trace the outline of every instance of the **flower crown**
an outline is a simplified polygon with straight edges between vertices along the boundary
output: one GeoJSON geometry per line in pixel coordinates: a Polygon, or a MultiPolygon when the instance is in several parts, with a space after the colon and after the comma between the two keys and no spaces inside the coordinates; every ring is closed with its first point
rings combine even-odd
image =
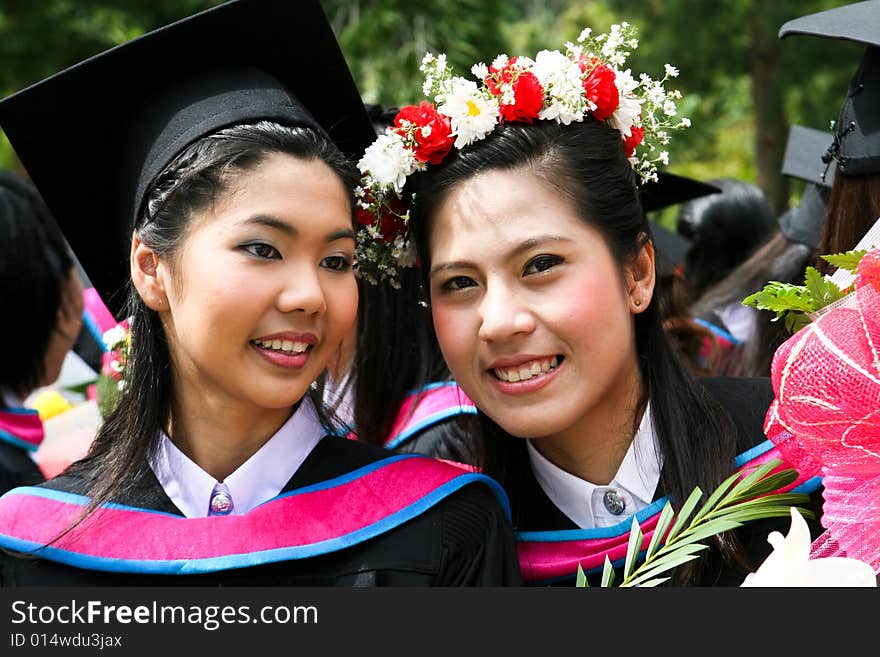
{"type": "Polygon", "coordinates": [[[543,50],[534,59],[498,55],[489,67],[479,62],[471,70],[477,81],[453,75],[444,55],[426,54],[419,69],[425,74],[423,93],[434,101],[403,107],[388,128],[366,150],[358,165],[363,177],[356,191],[359,222],[367,228],[361,232],[357,250],[358,274],[373,284],[384,280],[399,288],[399,269],[416,264],[415,250],[408,232],[409,209],[401,194],[408,176],[442,162],[453,149],[462,149],[488,136],[500,123],[549,120],[568,125],[591,116],[620,131],[624,151],[643,182],[657,181],[657,163],[668,164],[668,152],[658,149],[670,142],[669,131],[690,126],[689,118],[675,119],[680,91],[666,91],[663,83],[679,74],[677,69],[667,64],[664,77],[659,82],[642,73],[636,81],[629,69],[621,70],[630,52],[638,47],[635,28],[625,22],[612,26],[609,33],[592,36],[589,28],[583,30],[575,43],[565,43],[565,52],[543,50]]]}

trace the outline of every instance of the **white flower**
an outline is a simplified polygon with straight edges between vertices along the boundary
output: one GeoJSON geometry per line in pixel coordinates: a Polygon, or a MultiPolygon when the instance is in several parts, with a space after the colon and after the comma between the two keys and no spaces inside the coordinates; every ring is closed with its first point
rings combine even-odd
{"type": "Polygon", "coordinates": [[[768,541],[774,548],[772,552],[755,572],[747,575],[741,586],[750,587],[877,587],[877,581],[873,569],[867,564],[856,559],[835,557],[809,560],[810,536],[808,527],[800,513],[792,506],[791,511],[791,526],[787,536],[783,537],[780,532],[771,532],[768,537],[768,541]]]}
{"type": "Polygon", "coordinates": [[[665,64],[665,72],[667,76],[674,78],[679,75],[679,70],[675,67],[669,64],[665,64]]]}
{"type": "Polygon", "coordinates": [[[406,147],[400,135],[388,129],[385,134],[379,136],[366,150],[358,165],[359,170],[382,187],[392,187],[396,193],[400,193],[406,181],[406,177],[414,172],[418,167],[418,163],[412,151],[406,147]]]}
{"type": "Polygon", "coordinates": [[[691,121],[688,117],[683,117],[680,122],[680,124],[684,127],[690,127],[691,125],[691,121]]]}
{"type": "Polygon", "coordinates": [[[484,137],[494,129],[498,122],[499,108],[495,101],[481,94],[475,82],[460,77],[452,78],[451,90],[445,95],[445,102],[437,108],[438,112],[450,117],[452,133],[456,138],[454,144],[455,148],[460,149],[484,137]]]}
{"type": "Polygon", "coordinates": [[[477,78],[481,80],[485,79],[489,74],[489,70],[487,66],[482,62],[474,65],[471,69],[472,74],[477,78]]]}
{"type": "Polygon", "coordinates": [[[669,163],[669,153],[666,151],[661,151],[658,156],[660,160],[664,165],[668,165],[669,163]]]}
{"type": "Polygon", "coordinates": [[[663,109],[664,113],[668,116],[674,116],[677,112],[676,104],[672,99],[668,99],[664,102],[663,109]]]}
{"type": "Polygon", "coordinates": [[[102,334],[102,339],[108,349],[113,349],[125,341],[126,333],[124,327],[118,325],[109,329],[102,334]]]}
{"type": "Polygon", "coordinates": [[[539,119],[554,120],[565,125],[583,120],[586,104],[584,98],[580,67],[562,52],[545,50],[538,53],[531,71],[535,75],[545,92],[544,107],[539,114],[539,119]]]}
{"type": "Polygon", "coordinates": [[[590,36],[592,32],[591,28],[588,27],[583,29],[577,39],[578,42],[581,43],[586,40],[590,36]]]}
{"type": "Polygon", "coordinates": [[[496,70],[500,70],[507,66],[509,59],[507,55],[502,53],[495,57],[492,63],[492,67],[496,69],[496,70]]]}
{"type": "Polygon", "coordinates": [[[632,126],[637,124],[641,111],[641,104],[639,100],[635,98],[627,98],[621,95],[618,107],[608,119],[608,124],[619,131],[623,137],[630,137],[632,126]]]}

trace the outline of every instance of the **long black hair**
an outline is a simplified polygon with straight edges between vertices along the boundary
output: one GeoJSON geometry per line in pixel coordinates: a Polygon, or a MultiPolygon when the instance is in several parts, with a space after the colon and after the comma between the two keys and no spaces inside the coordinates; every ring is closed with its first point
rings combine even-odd
{"type": "MultiPolygon", "coordinates": [[[[357,178],[356,169],[327,137],[309,128],[283,126],[272,122],[261,122],[229,127],[203,137],[182,151],[157,177],[148,188],[136,228],[139,239],[161,257],[172,261],[184,244],[192,215],[215,201],[238,176],[254,169],[270,154],[281,153],[307,161],[323,161],[338,175],[347,189],[354,223],[354,188],[357,178]]],[[[85,492],[92,500],[79,522],[98,506],[124,491],[148,465],[147,457],[156,444],[161,431],[166,430],[171,419],[171,362],[168,344],[158,313],[148,308],[130,283],[126,307],[131,329],[131,344],[124,392],[115,410],[106,418],[86,458],[72,465],[69,472],[95,478],[84,481],[85,492]]],[[[315,409],[321,410],[320,400],[316,399],[315,409]]]]}
{"type": "MultiPolygon", "coordinates": [[[[446,162],[412,178],[408,193],[414,194],[411,224],[424,272],[430,271],[429,233],[436,210],[448,195],[460,182],[487,170],[527,169],[569,200],[581,218],[600,232],[620,267],[635,257],[650,235],[649,224],[641,207],[634,173],[622,149],[619,132],[593,119],[565,126],[544,120],[530,125],[515,123],[498,125],[490,136],[450,156],[446,162]]],[[[654,428],[664,459],[661,486],[674,503],[682,503],[696,486],[709,493],[733,470],[736,451],[736,439],[732,421],[722,406],[692,377],[678,359],[664,331],[658,300],[654,297],[646,309],[634,318],[638,361],[645,388],[642,409],[650,398],[654,428]]],[[[484,432],[484,472],[498,479],[509,492],[515,490],[515,477],[528,460],[525,441],[513,438],[482,413],[484,432]]],[[[699,566],[685,565],[674,576],[679,583],[689,582],[699,566]]],[[[732,537],[717,537],[718,546],[726,556],[735,556],[732,537]]],[[[515,521],[518,500],[512,495],[515,521]]],[[[633,433],[636,429],[640,413],[635,413],[633,433]]]]}
{"type": "Polygon", "coordinates": [[[7,171],[0,171],[0,244],[4,245],[0,264],[0,284],[4,304],[15,316],[9,316],[2,322],[3,362],[0,372],[0,388],[23,397],[41,385],[46,374],[45,359],[51,336],[57,325],[58,313],[62,306],[62,291],[69,278],[77,275],[69,248],[60,229],[34,186],[20,175],[7,171]]]}

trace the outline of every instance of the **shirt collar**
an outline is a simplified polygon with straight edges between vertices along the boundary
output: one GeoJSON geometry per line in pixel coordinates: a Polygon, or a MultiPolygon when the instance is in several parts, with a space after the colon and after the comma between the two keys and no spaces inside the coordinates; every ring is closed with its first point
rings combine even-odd
{"type": "MultiPolygon", "coordinates": [[[[290,480],[308,455],[325,433],[310,399],[304,396],[297,410],[260,449],[222,482],[228,490],[234,504],[233,514],[241,514],[277,496],[290,480]]],[[[186,517],[203,517],[208,515],[211,496],[218,482],[182,452],[165,433],[161,432],[157,448],[149,458],[149,464],[169,498],[186,517]]]]}
{"type": "Polygon", "coordinates": [[[662,455],[656,442],[649,402],[646,406],[638,429],[613,479],[608,485],[600,486],[584,480],[563,470],[548,460],[527,440],[527,445],[531,466],[537,481],[552,502],[581,528],[589,528],[611,524],[610,520],[599,505],[605,490],[613,489],[625,493],[636,508],[626,508],[626,515],[613,518],[614,524],[651,504],[659,482],[662,465],[662,455]],[[600,519],[596,517],[597,506],[600,515],[607,516],[600,519]]]}

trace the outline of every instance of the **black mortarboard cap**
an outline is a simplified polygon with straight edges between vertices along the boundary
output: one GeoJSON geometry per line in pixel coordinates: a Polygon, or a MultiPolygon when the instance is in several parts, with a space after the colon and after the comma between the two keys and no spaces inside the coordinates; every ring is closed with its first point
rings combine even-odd
{"type": "Polygon", "coordinates": [[[836,168],[823,162],[823,157],[834,140],[834,136],[830,133],[798,125],[791,125],[782,166],[782,174],[813,184],[817,184],[828,188],[832,186],[836,168]]]}
{"type": "MultiPolygon", "coordinates": [[[[642,206],[646,213],[657,211],[700,197],[721,192],[718,187],[687,177],[660,171],[656,182],[648,182],[641,185],[639,189],[642,206]]],[[[675,268],[686,256],[692,244],[690,240],[667,229],[655,221],[649,221],[655,248],[656,268],[661,276],[671,274],[675,268]]]]}
{"type": "Polygon", "coordinates": [[[131,232],[149,182],[186,146],[207,134],[234,124],[273,120],[289,125],[319,126],[346,152],[355,156],[374,139],[374,132],[337,41],[318,0],[234,0],[152,32],[79,63],[0,102],[0,123],[18,156],[54,214],[93,283],[110,310],[120,319],[124,297],[124,283],[129,277],[128,256],[131,232]]]}
{"type": "Polygon", "coordinates": [[[779,229],[789,242],[797,242],[815,249],[818,245],[824,223],[828,189],[816,184],[809,184],[805,188],[801,201],[798,205],[786,211],[779,219],[779,229]]]}
{"type": "Polygon", "coordinates": [[[641,202],[643,209],[646,213],[664,209],[700,197],[723,191],[716,186],[687,177],[679,175],[661,171],[656,182],[648,182],[641,185],[639,189],[641,202]]]}
{"type": "Polygon", "coordinates": [[[785,23],[779,31],[780,38],[793,34],[801,34],[852,41],[868,45],[856,73],[851,81],[847,97],[840,111],[835,127],[834,141],[826,157],[827,161],[836,160],[840,173],[847,176],[880,173],[880,0],[868,0],[797,18],[785,23]]]}
{"type": "Polygon", "coordinates": [[[691,241],[666,228],[654,221],[650,221],[651,236],[655,249],[655,265],[657,272],[660,276],[671,275],[679,264],[683,262],[692,245],[691,241]]]}

